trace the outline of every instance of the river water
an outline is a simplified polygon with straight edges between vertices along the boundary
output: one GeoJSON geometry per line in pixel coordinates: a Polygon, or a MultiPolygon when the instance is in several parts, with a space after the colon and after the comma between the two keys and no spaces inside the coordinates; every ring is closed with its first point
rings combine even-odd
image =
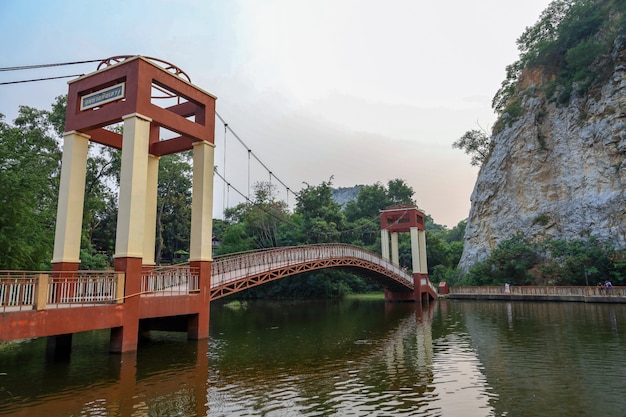
{"type": "Polygon", "coordinates": [[[152,332],[150,340],[141,344],[137,353],[114,355],[108,353],[108,333],[100,331],[78,334],[73,337],[72,356],[67,360],[45,361],[45,338],[0,346],[0,416],[401,416],[512,416],[553,416],[626,417],[626,305],[442,300],[421,309],[412,304],[389,304],[379,300],[344,300],[317,302],[250,302],[236,306],[212,305],[209,341],[187,341],[184,335],[152,332]]]}

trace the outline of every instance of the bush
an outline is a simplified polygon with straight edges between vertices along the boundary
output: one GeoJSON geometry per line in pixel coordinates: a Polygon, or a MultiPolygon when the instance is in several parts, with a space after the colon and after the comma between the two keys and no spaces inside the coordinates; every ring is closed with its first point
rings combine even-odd
{"type": "Polygon", "coordinates": [[[599,242],[596,238],[570,240],[570,241],[549,239],[541,243],[531,243],[521,235],[517,235],[500,243],[485,260],[472,266],[460,281],[465,285],[502,285],[505,281],[518,285],[586,285],[608,278],[616,285],[626,284],[626,263],[621,255],[607,244],[599,242]]]}

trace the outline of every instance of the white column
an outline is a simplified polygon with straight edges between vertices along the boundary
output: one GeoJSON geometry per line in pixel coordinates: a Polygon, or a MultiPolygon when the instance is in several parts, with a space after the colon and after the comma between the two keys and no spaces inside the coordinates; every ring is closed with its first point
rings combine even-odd
{"type": "Polygon", "coordinates": [[[398,237],[398,233],[396,232],[391,232],[391,259],[392,263],[398,266],[399,266],[399,256],[398,237]]]}
{"type": "Polygon", "coordinates": [[[144,235],[143,265],[154,265],[155,261],[156,220],[157,212],[158,180],[159,157],[148,155],[147,180],[144,235]]]}
{"type": "Polygon", "coordinates": [[[148,178],[148,150],[151,118],[134,113],[123,117],[124,122],[121,169],[120,177],[119,205],[116,238],[116,250],[115,257],[143,258],[145,229],[146,225],[146,207],[148,178]]]}
{"type": "Polygon", "coordinates": [[[192,199],[191,231],[190,244],[190,261],[212,261],[212,237],[213,201],[214,157],[214,151],[215,145],[204,141],[194,142],[193,149],[193,176],[192,199]]]}
{"type": "Polygon", "coordinates": [[[420,253],[419,249],[420,247],[418,233],[419,235],[419,230],[415,227],[410,228],[411,245],[412,267],[413,273],[419,273],[421,270],[420,253]]]}
{"type": "Polygon", "coordinates": [[[80,262],[80,249],[82,226],[88,148],[90,136],[74,131],[64,133],[64,142],[58,203],[54,247],[52,263],[67,262],[80,262]]]}
{"type": "Polygon", "coordinates": [[[427,263],[426,240],[426,234],[424,230],[420,230],[418,234],[419,238],[419,251],[420,267],[421,267],[419,272],[424,274],[428,274],[427,263]]]}
{"type": "Polygon", "coordinates": [[[381,254],[382,258],[388,261],[390,260],[389,249],[389,234],[388,230],[382,228],[381,233],[381,254]]]}

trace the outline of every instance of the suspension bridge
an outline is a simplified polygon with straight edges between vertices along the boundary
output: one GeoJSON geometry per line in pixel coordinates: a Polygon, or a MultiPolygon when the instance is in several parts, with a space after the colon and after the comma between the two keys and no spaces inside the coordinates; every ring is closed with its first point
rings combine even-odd
{"type": "Polygon", "coordinates": [[[0,271],[0,341],[48,336],[48,351],[54,354],[70,349],[72,333],[102,329],[111,329],[110,352],[136,351],[139,333],[151,330],[186,331],[189,339],[208,338],[209,308],[210,302],[271,281],[323,268],[340,268],[371,279],[384,287],[386,300],[428,303],[438,295],[427,275],[424,213],[415,206],[399,206],[380,211],[382,256],[355,246],[331,244],[268,249],[213,258],[212,242],[215,111],[215,97],[194,85],[182,70],[161,60],[139,56],[122,56],[103,61],[97,71],[69,82],[69,87],[52,270],[48,272],[0,271]],[[78,271],[86,168],[90,141],[121,150],[120,190],[113,271],[78,271]],[[154,250],[159,156],[192,150],[193,164],[190,250],[190,263],[171,267],[157,267],[154,261],[154,250]],[[398,233],[411,233],[412,273],[399,267],[398,233]],[[105,127],[123,123],[123,134],[105,127]],[[171,138],[162,139],[161,129],[175,133],[171,138]],[[165,101],[154,100],[157,93],[165,96],[165,101]]]}

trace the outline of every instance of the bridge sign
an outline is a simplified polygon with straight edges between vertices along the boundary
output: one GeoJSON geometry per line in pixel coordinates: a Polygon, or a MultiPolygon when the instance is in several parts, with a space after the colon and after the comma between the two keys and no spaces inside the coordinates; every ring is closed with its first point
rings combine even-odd
{"type": "Polygon", "coordinates": [[[103,105],[104,104],[122,99],[125,97],[125,82],[120,83],[81,97],[81,101],[80,110],[82,111],[103,105]]]}

